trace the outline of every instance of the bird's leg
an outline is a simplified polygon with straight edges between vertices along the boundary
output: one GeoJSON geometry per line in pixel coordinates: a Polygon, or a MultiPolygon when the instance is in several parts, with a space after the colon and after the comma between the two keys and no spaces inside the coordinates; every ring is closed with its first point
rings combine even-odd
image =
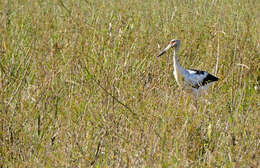
{"type": "Polygon", "coordinates": [[[210,105],[212,103],[206,99],[204,99],[205,103],[208,105],[210,105]]]}
{"type": "Polygon", "coordinates": [[[204,91],[205,98],[203,98],[204,102],[208,105],[212,104],[211,103],[207,98],[208,98],[208,94],[209,95],[207,90],[204,91]]]}
{"type": "Polygon", "coordinates": [[[189,95],[189,99],[191,103],[190,102],[190,107],[189,111],[191,111],[191,116],[192,114],[191,118],[193,121],[194,117],[198,111],[198,107],[197,98],[196,96],[192,94],[192,96],[189,95]]]}
{"type": "Polygon", "coordinates": [[[196,112],[198,112],[198,95],[195,93],[192,94],[193,102],[193,107],[196,112]]]}

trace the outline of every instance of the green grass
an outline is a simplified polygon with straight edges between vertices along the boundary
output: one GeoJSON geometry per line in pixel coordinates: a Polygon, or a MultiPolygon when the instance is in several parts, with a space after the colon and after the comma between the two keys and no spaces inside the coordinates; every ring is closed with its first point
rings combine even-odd
{"type": "Polygon", "coordinates": [[[255,0],[183,1],[179,0],[169,1],[148,0],[144,2],[135,0],[129,1],[118,0],[106,1],[54,0],[15,1],[2,0],[0,4],[0,40],[0,145],[0,167],[174,167],[260,167],[260,146],[260,94],[253,88],[260,73],[259,45],[260,33],[259,1],[255,0]],[[180,61],[183,66],[191,68],[202,69],[214,74],[217,60],[219,65],[216,74],[221,80],[212,87],[207,98],[211,104],[201,101],[197,111],[193,107],[193,100],[178,88],[172,74],[171,52],[159,59],[155,56],[174,38],[181,39],[180,61]]]}

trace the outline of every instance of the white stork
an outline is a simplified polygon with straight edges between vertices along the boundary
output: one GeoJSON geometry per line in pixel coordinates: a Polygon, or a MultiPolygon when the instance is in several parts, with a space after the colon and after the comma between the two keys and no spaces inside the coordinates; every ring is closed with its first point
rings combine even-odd
{"type": "Polygon", "coordinates": [[[177,53],[178,53],[180,46],[180,40],[179,40],[174,39],[170,41],[170,44],[156,57],[159,57],[166,53],[170,48],[174,48],[173,59],[173,66],[174,70],[173,73],[175,78],[178,85],[186,91],[188,92],[192,92],[196,97],[200,95],[203,90],[207,90],[209,86],[210,85],[214,82],[219,80],[220,79],[216,77],[205,71],[198,70],[192,69],[186,69],[182,67],[178,61],[177,53]]]}

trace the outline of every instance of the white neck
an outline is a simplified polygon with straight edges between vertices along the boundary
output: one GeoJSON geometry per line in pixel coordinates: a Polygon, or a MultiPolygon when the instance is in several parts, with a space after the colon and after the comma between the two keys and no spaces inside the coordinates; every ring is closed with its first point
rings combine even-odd
{"type": "Polygon", "coordinates": [[[173,64],[174,68],[173,66],[175,72],[176,69],[182,68],[179,62],[178,63],[178,59],[177,52],[178,54],[178,49],[174,49],[173,58],[173,64]]]}
{"type": "Polygon", "coordinates": [[[178,55],[177,57],[178,49],[178,48],[174,50],[173,56],[173,60],[174,76],[178,85],[181,86],[180,82],[182,81],[179,79],[179,78],[184,75],[186,71],[185,70],[180,64],[178,61],[178,55]]]}

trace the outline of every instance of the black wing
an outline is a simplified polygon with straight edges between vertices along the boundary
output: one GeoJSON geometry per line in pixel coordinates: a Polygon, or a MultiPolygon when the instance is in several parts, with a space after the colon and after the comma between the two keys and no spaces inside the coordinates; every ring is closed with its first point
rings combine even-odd
{"type": "Polygon", "coordinates": [[[199,70],[190,69],[188,70],[191,74],[195,75],[195,73],[198,77],[197,78],[197,82],[192,84],[192,87],[198,89],[199,87],[207,85],[209,83],[214,82],[219,80],[220,79],[212,75],[207,72],[199,70]]]}

